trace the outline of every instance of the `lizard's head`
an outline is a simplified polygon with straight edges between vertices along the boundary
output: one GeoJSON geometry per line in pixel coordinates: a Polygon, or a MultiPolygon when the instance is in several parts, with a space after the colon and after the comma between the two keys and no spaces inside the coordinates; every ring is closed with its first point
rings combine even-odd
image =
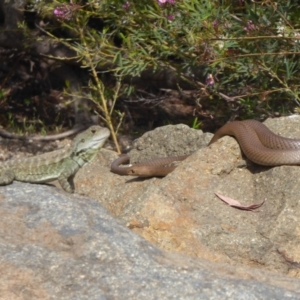
{"type": "Polygon", "coordinates": [[[79,153],[87,151],[94,150],[96,151],[102,147],[107,139],[109,137],[110,133],[109,129],[95,125],[90,127],[86,130],[78,135],[76,137],[73,142],[72,149],[73,147],[74,152],[79,153]]]}

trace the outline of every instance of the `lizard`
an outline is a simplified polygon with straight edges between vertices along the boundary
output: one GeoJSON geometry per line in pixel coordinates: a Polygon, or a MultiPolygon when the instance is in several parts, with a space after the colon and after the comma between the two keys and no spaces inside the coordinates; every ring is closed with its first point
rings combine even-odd
{"type": "Polygon", "coordinates": [[[94,125],[77,135],[70,146],[50,152],[35,156],[26,158],[9,160],[0,165],[0,185],[7,185],[13,182],[14,180],[19,181],[33,183],[43,183],[50,182],[57,179],[61,186],[66,192],[73,193],[75,189],[73,179],[78,170],[86,164],[94,159],[99,150],[104,144],[110,134],[109,129],[95,125],[94,125]]]}

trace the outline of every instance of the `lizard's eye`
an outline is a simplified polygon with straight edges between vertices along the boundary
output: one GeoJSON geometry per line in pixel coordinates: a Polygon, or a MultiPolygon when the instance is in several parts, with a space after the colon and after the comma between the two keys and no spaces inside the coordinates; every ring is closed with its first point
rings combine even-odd
{"type": "Polygon", "coordinates": [[[93,130],[90,131],[94,134],[95,132],[96,134],[96,130],[93,129],[93,130]]]}
{"type": "Polygon", "coordinates": [[[85,141],[85,139],[81,139],[81,142],[84,143],[85,141]]]}

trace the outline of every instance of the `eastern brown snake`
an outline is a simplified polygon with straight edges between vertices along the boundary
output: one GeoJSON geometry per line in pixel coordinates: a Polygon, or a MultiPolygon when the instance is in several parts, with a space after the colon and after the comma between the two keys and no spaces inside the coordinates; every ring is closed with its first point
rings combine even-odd
{"type": "MultiPolygon", "coordinates": [[[[254,120],[246,120],[244,121],[235,121],[226,124],[217,131],[209,143],[208,146],[212,144],[225,135],[233,136],[238,142],[243,152],[248,159],[260,165],[268,166],[291,165],[300,165],[300,139],[295,139],[285,138],[275,134],[271,131],[263,124],[254,120]]],[[[167,157],[150,160],[127,167],[121,167],[120,165],[129,162],[130,158],[128,155],[123,155],[111,163],[111,172],[121,175],[128,175],[144,177],[160,176],[164,176],[174,170],[176,166],[171,166],[169,165],[176,161],[182,161],[190,155],[186,155],[174,157],[167,157]]]]}

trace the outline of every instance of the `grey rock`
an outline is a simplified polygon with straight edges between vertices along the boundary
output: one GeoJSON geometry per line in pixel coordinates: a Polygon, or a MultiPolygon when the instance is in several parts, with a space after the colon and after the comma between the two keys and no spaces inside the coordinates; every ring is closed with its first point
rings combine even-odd
{"type": "Polygon", "coordinates": [[[17,182],[0,188],[0,255],[1,259],[0,278],[0,291],[1,299],[145,299],[300,299],[300,285],[298,280],[267,272],[239,267],[235,268],[221,264],[217,264],[165,252],[150,244],[115,220],[103,207],[94,201],[85,197],[67,194],[54,187],[21,183],[17,182]]]}
{"type": "MultiPolygon", "coordinates": [[[[285,166],[273,168],[260,167],[244,159],[236,141],[229,137],[224,137],[212,146],[203,148],[195,152],[177,167],[175,171],[162,179],[155,178],[144,180],[109,173],[110,163],[117,157],[116,153],[103,149],[95,161],[79,171],[75,179],[76,191],[88,197],[67,194],[54,187],[17,183],[0,188],[0,299],[300,299],[300,239],[299,218],[300,212],[298,179],[300,175],[298,168],[285,166]],[[237,210],[225,204],[215,197],[215,192],[240,200],[244,205],[266,200],[257,213],[237,210]]],[[[148,133],[136,142],[136,158],[142,160],[155,156],[188,154],[207,144],[212,136],[188,128],[182,125],[164,127],[148,133]]],[[[300,137],[300,117],[267,120],[267,126],[276,132],[289,137],[300,137]]]]}

